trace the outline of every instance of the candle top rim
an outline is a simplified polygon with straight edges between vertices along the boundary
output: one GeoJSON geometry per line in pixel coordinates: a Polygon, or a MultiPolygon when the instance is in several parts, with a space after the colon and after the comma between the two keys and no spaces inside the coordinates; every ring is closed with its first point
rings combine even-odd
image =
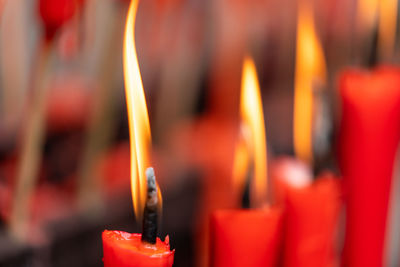
{"type": "Polygon", "coordinates": [[[130,233],[122,231],[114,230],[105,230],[102,235],[103,237],[103,241],[111,244],[121,249],[128,251],[132,253],[138,253],[155,257],[165,256],[174,253],[174,250],[170,251],[169,237],[167,236],[164,241],[157,237],[155,245],[147,245],[141,242],[141,234],[137,233],[130,233]]]}
{"type": "Polygon", "coordinates": [[[237,209],[233,208],[229,209],[230,208],[224,209],[219,209],[213,212],[213,216],[222,217],[240,216],[245,215],[252,217],[252,216],[256,216],[270,214],[270,215],[275,214],[278,216],[283,212],[283,208],[277,205],[269,206],[271,205],[266,205],[264,206],[260,208],[249,209],[241,208],[237,209]]]}
{"type": "Polygon", "coordinates": [[[341,72],[339,76],[339,82],[342,95],[345,90],[349,94],[353,94],[356,99],[361,98],[369,98],[372,96],[374,96],[373,100],[378,99],[380,97],[386,97],[386,94],[390,93],[396,96],[399,92],[397,84],[400,82],[400,68],[395,66],[387,65],[382,65],[372,69],[364,70],[366,69],[350,68],[341,72]],[[369,90],[365,90],[366,84],[369,90]],[[385,93],[383,94],[382,91],[383,89],[385,93]],[[362,94],[359,94],[361,90],[362,94]]]}

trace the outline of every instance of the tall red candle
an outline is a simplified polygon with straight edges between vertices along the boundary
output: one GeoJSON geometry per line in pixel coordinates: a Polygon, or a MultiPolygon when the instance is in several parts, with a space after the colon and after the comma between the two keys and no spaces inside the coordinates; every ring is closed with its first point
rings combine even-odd
{"type": "Polygon", "coordinates": [[[286,158],[272,163],[272,175],[275,186],[275,197],[279,204],[284,205],[285,215],[285,231],[283,261],[283,267],[307,266],[309,267],[328,266],[337,266],[338,260],[338,255],[336,243],[338,220],[341,203],[341,187],[340,180],[334,177],[331,173],[327,172],[319,175],[314,182],[311,179],[311,172],[306,165],[297,160],[286,158]]]}
{"type": "Polygon", "coordinates": [[[388,205],[393,169],[393,164],[400,136],[400,68],[382,66],[370,71],[350,70],[343,72],[340,78],[339,89],[342,108],[342,114],[339,141],[339,161],[344,180],[344,188],[346,196],[346,234],[343,255],[343,265],[355,267],[362,266],[382,266],[384,262],[384,254],[385,234],[387,223],[388,205]]]}

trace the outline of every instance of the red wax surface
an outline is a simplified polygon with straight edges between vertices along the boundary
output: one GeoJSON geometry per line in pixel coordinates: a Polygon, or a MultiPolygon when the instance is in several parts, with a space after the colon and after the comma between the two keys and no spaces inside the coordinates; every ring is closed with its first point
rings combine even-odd
{"type": "Polygon", "coordinates": [[[342,105],[342,115],[339,139],[339,161],[344,181],[346,208],[346,233],[343,257],[343,265],[355,267],[362,266],[382,266],[384,262],[384,247],[387,222],[388,207],[394,160],[400,136],[400,69],[393,67],[379,67],[370,72],[363,72],[355,70],[349,70],[341,74],[339,88],[342,105]]]}
{"type": "Polygon", "coordinates": [[[141,243],[141,234],[133,234],[121,231],[111,231],[105,230],[102,235],[103,243],[103,259],[105,267],[169,267],[173,265],[174,255],[174,250],[170,251],[169,238],[166,237],[165,243],[158,238],[154,246],[147,247],[141,243]]]}
{"type": "Polygon", "coordinates": [[[322,266],[327,267],[332,266],[337,266],[338,260],[335,244],[337,232],[337,226],[341,200],[340,189],[340,180],[328,174],[317,179],[313,185],[303,188],[289,188],[285,199],[286,213],[286,232],[284,256],[284,267],[295,267],[299,266],[316,267],[322,266]]]}
{"type": "Polygon", "coordinates": [[[337,224],[342,200],[341,187],[341,180],[329,173],[325,173],[319,176],[316,181],[310,180],[312,174],[307,165],[295,159],[285,158],[271,163],[272,179],[274,183],[275,198],[278,204],[284,206],[285,210],[285,232],[283,262],[283,267],[295,267],[299,266],[316,267],[322,266],[326,267],[333,266],[337,266],[338,260],[338,253],[335,244],[337,233],[337,224]]]}
{"type": "Polygon", "coordinates": [[[210,267],[244,267],[242,266],[261,267],[276,266],[278,262],[280,249],[282,242],[282,213],[280,209],[276,208],[268,208],[257,210],[222,210],[214,212],[211,217],[211,237],[210,235],[211,244],[210,267]]]}

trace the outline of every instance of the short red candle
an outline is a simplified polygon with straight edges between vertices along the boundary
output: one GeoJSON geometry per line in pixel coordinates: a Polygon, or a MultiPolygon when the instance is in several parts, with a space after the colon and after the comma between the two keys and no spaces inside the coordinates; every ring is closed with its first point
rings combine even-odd
{"type": "Polygon", "coordinates": [[[333,178],[329,173],[319,178],[314,184],[305,188],[292,188],[288,189],[286,199],[286,229],[284,267],[306,266],[310,267],[327,266],[337,266],[337,257],[335,249],[335,242],[336,230],[340,206],[340,190],[338,179],[333,178]]]}
{"type": "Polygon", "coordinates": [[[355,267],[362,266],[382,266],[384,262],[384,252],[385,234],[387,223],[388,207],[394,160],[400,136],[400,69],[393,67],[379,67],[370,72],[364,72],[357,70],[349,70],[341,74],[339,87],[340,97],[342,104],[342,115],[339,142],[339,161],[344,180],[344,188],[346,196],[346,234],[343,257],[343,265],[355,267]]]}
{"type": "Polygon", "coordinates": [[[306,165],[294,159],[291,160],[287,158],[273,163],[272,170],[277,202],[285,207],[285,232],[283,262],[283,267],[290,267],[305,266],[309,267],[330,266],[337,266],[338,258],[335,246],[336,231],[341,203],[341,181],[328,172],[320,175],[316,181],[309,180],[312,171],[307,171],[306,165]],[[284,177],[288,175],[292,175],[292,177],[284,177]]]}
{"type": "Polygon", "coordinates": [[[249,210],[222,210],[214,212],[211,217],[211,259],[210,266],[213,267],[240,267],[246,266],[259,267],[277,266],[279,255],[279,251],[281,247],[282,229],[282,213],[280,209],[276,208],[265,208],[267,209],[249,210]]]}
{"type": "Polygon", "coordinates": [[[168,267],[173,265],[174,255],[174,251],[170,250],[169,239],[168,235],[163,243],[158,237],[155,245],[144,245],[141,240],[141,234],[133,234],[121,231],[111,231],[105,230],[102,235],[103,243],[103,251],[104,255],[103,259],[104,263],[104,267],[168,267]]]}

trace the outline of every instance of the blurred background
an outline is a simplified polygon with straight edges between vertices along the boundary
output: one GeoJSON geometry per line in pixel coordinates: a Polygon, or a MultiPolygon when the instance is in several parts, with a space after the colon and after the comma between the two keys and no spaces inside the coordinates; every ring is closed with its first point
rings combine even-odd
{"type": "MultiPolygon", "coordinates": [[[[326,168],[339,172],[334,158],[335,138],[340,117],[337,96],[337,76],[346,67],[368,68],[382,62],[395,64],[399,62],[397,1],[386,1],[390,7],[378,6],[383,1],[351,0],[256,0],[252,1],[226,0],[144,0],[139,3],[136,27],[136,46],[150,120],[153,144],[151,158],[163,196],[163,210],[160,237],[169,234],[172,248],[176,249],[174,266],[204,266],[207,215],[214,209],[235,207],[230,182],[232,175],[235,145],[239,135],[239,105],[243,57],[248,54],[255,60],[264,112],[269,163],[282,155],[294,156],[293,133],[295,70],[311,60],[317,60],[319,66],[312,83],[313,88],[324,88],[313,95],[323,110],[319,112],[323,124],[313,129],[313,137],[323,142],[313,153],[322,161],[313,169],[326,168]],[[311,6],[307,19],[313,19],[313,52],[305,51],[303,59],[298,55],[299,11],[303,5],[311,6]]],[[[101,233],[104,229],[140,232],[140,225],[135,221],[130,190],[130,163],[128,123],[125,98],[122,58],[124,26],[130,0],[0,0],[0,266],[102,266],[102,248],[101,233]]],[[[400,251],[398,244],[394,241],[390,251],[400,251]]]]}

